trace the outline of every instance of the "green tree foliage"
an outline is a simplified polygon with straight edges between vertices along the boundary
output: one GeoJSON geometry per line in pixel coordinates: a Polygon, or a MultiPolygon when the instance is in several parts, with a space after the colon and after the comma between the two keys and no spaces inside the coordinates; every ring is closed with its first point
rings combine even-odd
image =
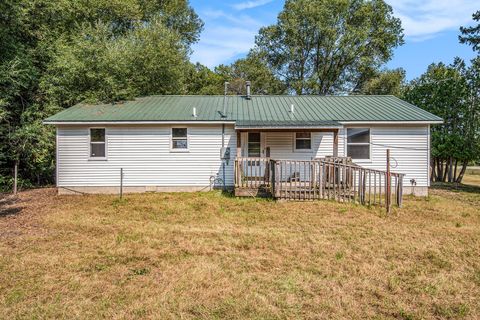
{"type": "Polygon", "coordinates": [[[223,94],[223,83],[225,80],[218,74],[211,70],[207,67],[199,63],[195,64],[196,65],[191,64],[187,71],[188,76],[187,77],[189,80],[187,84],[187,94],[212,95],[216,95],[223,94]]]}
{"type": "Polygon", "coordinates": [[[438,125],[434,125],[431,129],[431,151],[432,165],[431,180],[436,181],[461,182],[467,165],[469,161],[478,160],[480,156],[479,118],[480,112],[480,58],[473,60],[471,65],[468,69],[462,60],[457,58],[453,64],[447,66],[442,63],[430,65],[425,73],[410,83],[406,88],[403,98],[408,101],[443,118],[445,123],[438,125]]]}
{"type": "Polygon", "coordinates": [[[5,0],[0,3],[0,189],[8,182],[14,162],[20,162],[20,175],[26,183],[40,184],[53,181],[54,143],[54,128],[42,125],[41,121],[53,113],[83,100],[92,101],[111,101],[149,94],[183,93],[187,91],[188,72],[191,68],[188,59],[191,44],[198,40],[203,24],[186,0],[5,0]]]}
{"type": "Polygon", "coordinates": [[[328,94],[340,91],[357,91],[371,73],[392,57],[392,50],[403,43],[403,34],[400,20],[393,16],[391,7],[381,0],[287,0],[283,10],[279,15],[276,25],[261,28],[256,39],[256,51],[261,53],[276,76],[285,81],[289,89],[298,94],[328,94]]]}
{"type": "Polygon", "coordinates": [[[390,95],[401,96],[403,88],[405,84],[405,70],[401,68],[398,69],[379,71],[367,81],[363,83],[360,93],[370,95],[390,95]]]}
{"type": "Polygon", "coordinates": [[[459,36],[460,43],[465,43],[471,45],[474,51],[480,51],[480,10],[472,14],[473,20],[477,22],[477,26],[467,27],[460,27],[461,36],[460,34],[459,36]]]}
{"type": "Polygon", "coordinates": [[[154,94],[172,94],[183,92],[185,77],[184,67],[189,64],[188,60],[187,49],[177,34],[172,32],[158,20],[153,20],[147,25],[137,25],[120,36],[115,35],[109,25],[98,23],[91,27],[87,26],[73,39],[56,42],[55,52],[47,70],[49,77],[42,79],[41,88],[46,95],[48,101],[62,107],[67,107],[79,102],[112,101],[129,99],[139,96],[154,94]]]}
{"type": "Polygon", "coordinates": [[[255,53],[251,52],[246,58],[240,59],[229,65],[221,65],[215,68],[215,73],[219,75],[223,80],[229,82],[229,88],[231,93],[239,95],[245,94],[246,87],[245,82],[247,81],[251,81],[251,94],[265,95],[266,94],[280,94],[285,93],[286,87],[270,70],[262,59],[255,53]]]}

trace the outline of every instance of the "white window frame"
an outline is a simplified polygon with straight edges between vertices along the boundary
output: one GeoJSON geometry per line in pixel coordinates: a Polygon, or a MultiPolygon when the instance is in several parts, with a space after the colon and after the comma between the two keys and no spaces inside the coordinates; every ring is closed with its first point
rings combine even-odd
{"type": "Polygon", "coordinates": [[[190,131],[189,127],[185,126],[173,126],[171,127],[170,128],[170,152],[175,153],[185,153],[190,151],[190,131]],[[186,129],[187,133],[186,137],[187,143],[187,149],[173,148],[173,140],[174,142],[173,133],[173,129],[176,129],[174,128],[181,129],[186,129]]]}
{"type": "MultiPolygon", "coordinates": [[[[312,152],[313,148],[313,133],[310,131],[304,131],[302,132],[294,132],[293,137],[293,148],[294,152],[305,152],[307,153],[312,152]],[[310,134],[310,148],[308,149],[297,149],[296,143],[297,137],[297,133],[305,133],[305,132],[310,134]]],[[[309,140],[305,138],[300,138],[298,139],[305,140],[309,140]]]]}
{"type": "Polygon", "coordinates": [[[89,160],[100,161],[104,161],[108,159],[108,139],[107,128],[103,127],[89,127],[88,130],[88,158],[89,160]],[[103,142],[92,142],[91,139],[91,130],[93,129],[103,129],[105,133],[105,141],[103,142]],[[104,144],[105,148],[105,156],[103,157],[95,157],[91,156],[92,152],[91,148],[92,144],[104,144]]]}
{"type": "Polygon", "coordinates": [[[360,126],[357,126],[353,127],[349,127],[345,128],[345,141],[346,151],[345,156],[348,157],[348,146],[350,145],[354,145],[364,146],[368,145],[369,149],[369,158],[367,159],[357,159],[352,157],[352,160],[354,160],[358,162],[371,162],[372,160],[372,145],[371,140],[372,142],[372,136],[371,131],[372,131],[371,127],[360,126]],[[368,129],[369,131],[369,142],[367,143],[349,143],[348,140],[348,130],[350,129],[368,129]]]}

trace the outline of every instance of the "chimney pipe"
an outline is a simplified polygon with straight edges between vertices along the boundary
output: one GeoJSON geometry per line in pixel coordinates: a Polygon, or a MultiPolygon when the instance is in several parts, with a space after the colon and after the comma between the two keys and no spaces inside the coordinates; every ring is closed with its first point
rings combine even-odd
{"type": "Polygon", "coordinates": [[[295,108],[294,110],[294,106],[292,103],[290,107],[290,111],[293,115],[295,108]]]}
{"type": "Polygon", "coordinates": [[[247,99],[251,99],[251,83],[250,81],[246,81],[246,97],[247,99]]]}
{"type": "Polygon", "coordinates": [[[193,113],[192,114],[195,119],[197,116],[196,107],[193,107],[193,113]]]}

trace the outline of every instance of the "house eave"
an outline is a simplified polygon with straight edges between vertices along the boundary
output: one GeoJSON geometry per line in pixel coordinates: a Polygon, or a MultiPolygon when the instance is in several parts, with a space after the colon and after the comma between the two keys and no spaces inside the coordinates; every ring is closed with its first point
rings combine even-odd
{"type": "Polygon", "coordinates": [[[380,125],[389,124],[400,124],[404,125],[407,124],[411,125],[420,124],[441,124],[445,122],[442,120],[430,120],[428,121],[340,121],[339,123],[343,125],[364,125],[369,124],[367,125],[378,124],[382,124],[380,125]]]}
{"type": "Polygon", "coordinates": [[[126,125],[144,124],[148,125],[153,124],[235,124],[235,121],[213,121],[195,120],[193,121],[189,120],[185,121],[179,120],[177,121],[43,121],[43,124],[56,125],[121,125],[128,124],[126,125]]]}

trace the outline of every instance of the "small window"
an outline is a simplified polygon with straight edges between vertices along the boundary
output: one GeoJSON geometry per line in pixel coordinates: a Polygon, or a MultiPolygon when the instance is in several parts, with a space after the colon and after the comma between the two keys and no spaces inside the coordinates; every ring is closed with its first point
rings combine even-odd
{"type": "Polygon", "coordinates": [[[90,131],[90,157],[95,158],[105,158],[106,156],[106,148],[105,129],[103,128],[91,128],[90,131]]]}
{"type": "Polygon", "coordinates": [[[295,134],[295,149],[298,150],[311,150],[311,133],[309,132],[298,132],[296,133],[295,134]]]}
{"type": "Polygon", "coordinates": [[[348,128],[347,131],[347,156],[353,159],[370,159],[370,128],[348,128]]]}
{"type": "Polygon", "coordinates": [[[188,145],[187,128],[172,128],[172,149],[177,150],[186,150],[188,149],[188,145]]]}
{"type": "Polygon", "coordinates": [[[249,132],[248,135],[248,157],[260,157],[261,155],[261,134],[258,132],[249,132]]]}

